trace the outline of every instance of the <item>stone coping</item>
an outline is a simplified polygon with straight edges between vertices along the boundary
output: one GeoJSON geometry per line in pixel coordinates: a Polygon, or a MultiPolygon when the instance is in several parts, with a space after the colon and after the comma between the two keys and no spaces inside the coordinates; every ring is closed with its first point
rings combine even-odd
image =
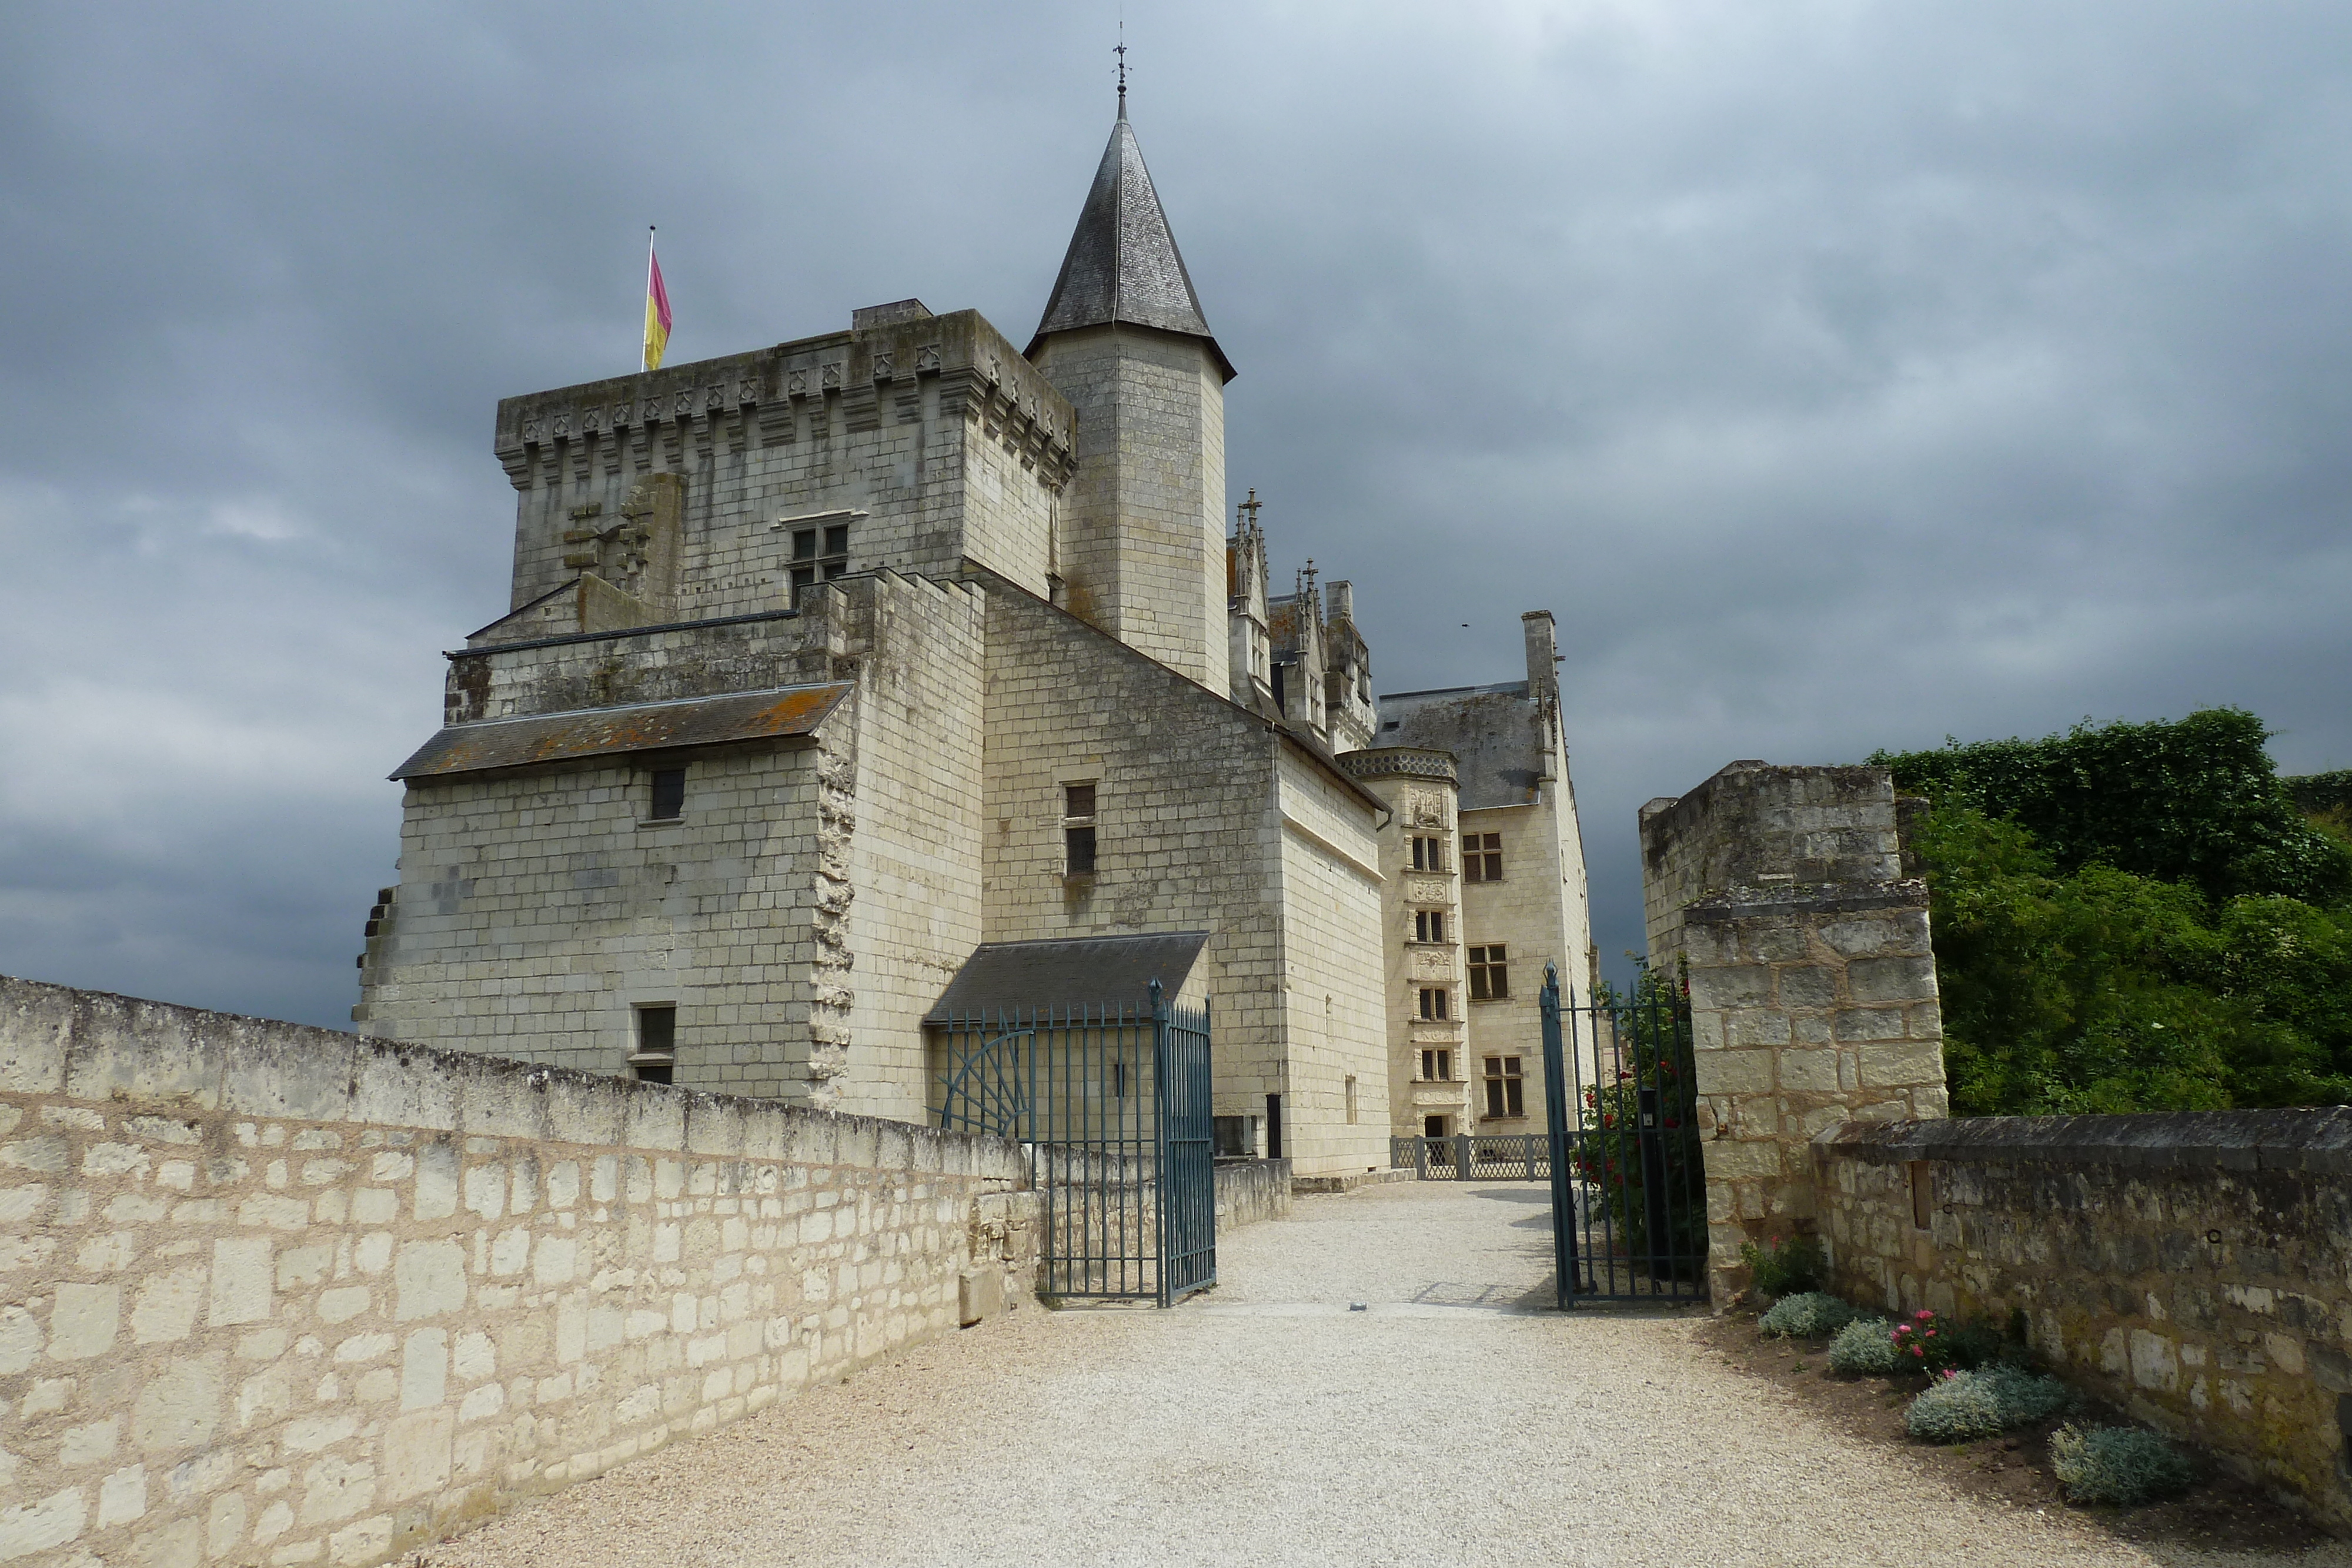
{"type": "Polygon", "coordinates": [[[379,1040],[317,1027],[264,1019],[0,976],[0,1094],[54,1096],[89,1103],[134,1102],[264,1119],[359,1124],[460,1134],[818,1166],[867,1166],[994,1179],[1026,1187],[1026,1161],[1017,1142],[992,1137],[513,1061],[379,1040]]]}
{"type": "Polygon", "coordinates": [[[1802,913],[1856,912],[1890,908],[1927,907],[1929,898],[1925,882],[1915,879],[1888,883],[1832,883],[1738,887],[1696,899],[1680,909],[1681,921],[1694,925],[1719,924],[1747,918],[1802,913]]]}
{"type": "Polygon", "coordinates": [[[2297,1171],[2332,1175],[2352,1174],[2352,1106],[2321,1108],[1937,1120],[1878,1123],[1849,1122],[1826,1129],[1812,1141],[1817,1153],[1876,1164],[1927,1161],[2086,1166],[2219,1168],[2241,1171],[2297,1171]]]}

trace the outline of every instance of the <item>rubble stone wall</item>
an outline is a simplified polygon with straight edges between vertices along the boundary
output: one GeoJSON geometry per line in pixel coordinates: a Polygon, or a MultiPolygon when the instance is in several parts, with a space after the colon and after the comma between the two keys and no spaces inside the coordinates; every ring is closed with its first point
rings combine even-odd
{"type": "Polygon", "coordinates": [[[2336,1109],[1850,1124],[1824,1132],[1812,1146],[1834,1289],[1856,1301],[2020,1325],[2053,1368],[2159,1429],[2206,1447],[2230,1466],[2342,1528],[2352,1527],[2352,1107],[2336,1109]]]}

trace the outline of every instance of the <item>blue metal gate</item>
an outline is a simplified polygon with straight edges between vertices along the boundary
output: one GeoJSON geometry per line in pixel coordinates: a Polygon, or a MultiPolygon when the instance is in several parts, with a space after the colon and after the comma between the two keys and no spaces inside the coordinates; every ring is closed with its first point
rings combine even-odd
{"type": "Polygon", "coordinates": [[[1705,1184],[1698,1137],[1689,1005],[1678,987],[1646,970],[1631,998],[1607,991],[1585,1004],[1563,1000],[1555,967],[1548,964],[1541,1009],[1558,1305],[1565,1311],[1581,1301],[1695,1301],[1706,1299],[1705,1184]]]}
{"type": "Polygon", "coordinates": [[[1154,980],[1148,1006],[1050,1008],[948,1015],[935,1030],[940,1126],[1016,1138],[1028,1148],[1032,1182],[1043,1204],[1040,1294],[1054,1299],[1151,1300],[1165,1307],[1216,1281],[1209,1010],[1171,1005],[1154,980]]]}

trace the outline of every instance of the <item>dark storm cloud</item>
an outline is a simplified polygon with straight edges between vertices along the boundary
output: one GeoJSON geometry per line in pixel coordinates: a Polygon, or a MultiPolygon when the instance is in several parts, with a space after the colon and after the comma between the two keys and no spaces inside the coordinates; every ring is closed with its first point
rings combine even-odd
{"type": "MultiPolygon", "coordinates": [[[[1129,7],[1138,129],[1213,324],[1243,373],[1229,391],[1229,483],[1259,487],[1280,562],[1356,580],[1382,690],[1510,677],[1523,608],[1560,613],[1572,744],[1606,950],[1637,939],[1632,810],[1742,756],[1796,761],[2237,701],[2273,720],[2288,767],[2350,765],[2347,484],[2352,18],[2329,6],[1646,5],[1472,8],[1129,7]]],[[[440,649],[503,609],[511,497],[486,448],[495,399],[632,366],[644,223],[661,224],[680,361],[837,328],[852,306],[919,293],[938,309],[976,305],[1017,340],[1033,326],[1108,127],[1108,7],[910,8],[793,16],[722,5],[665,15],[581,5],[527,8],[12,8],[0,30],[0,234],[13,260],[1,369],[0,970],[333,1023],[351,1002],[359,922],[396,853],[397,793],[381,775],[437,721],[440,649]]]]}

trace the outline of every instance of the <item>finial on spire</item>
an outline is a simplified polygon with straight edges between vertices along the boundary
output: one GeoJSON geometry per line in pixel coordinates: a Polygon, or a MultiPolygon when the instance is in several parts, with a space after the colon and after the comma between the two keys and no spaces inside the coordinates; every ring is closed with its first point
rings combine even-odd
{"type": "Polygon", "coordinates": [[[1246,500],[1236,507],[1237,513],[1246,514],[1247,522],[1253,528],[1257,526],[1259,511],[1263,504],[1256,500],[1255,487],[1250,487],[1246,500]]]}
{"type": "Polygon", "coordinates": [[[1127,51],[1123,39],[1123,16],[1118,21],[1118,41],[1113,52],[1118,57],[1118,120],[1124,121],[1127,118],[1126,103],[1127,87],[1127,68],[1124,57],[1127,51]]]}

